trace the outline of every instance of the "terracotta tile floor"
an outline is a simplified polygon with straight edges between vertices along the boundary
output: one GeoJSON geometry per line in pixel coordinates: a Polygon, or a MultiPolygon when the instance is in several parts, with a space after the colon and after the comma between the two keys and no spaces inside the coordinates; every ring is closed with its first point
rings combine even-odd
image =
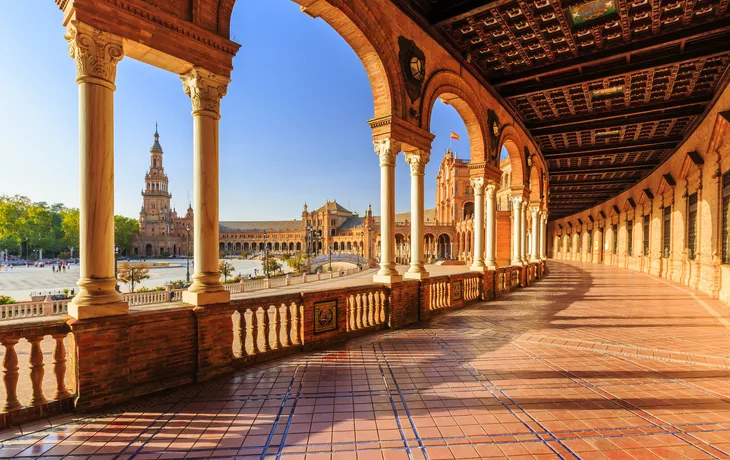
{"type": "Polygon", "coordinates": [[[0,457],[97,459],[220,458],[351,459],[542,458],[648,459],[657,458],[726,458],[730,453],[730,331],[720,319],[730,317],[727,307],[646,275],[615,268],[576,263],[550,262],[551,274],[546,280],[496,301],[458,311],[413,328],[370,336],[342,347],[268,363],[204,385],[191,386],[144,400],[109,414],[72,415],[0,433],[0,457]]]}

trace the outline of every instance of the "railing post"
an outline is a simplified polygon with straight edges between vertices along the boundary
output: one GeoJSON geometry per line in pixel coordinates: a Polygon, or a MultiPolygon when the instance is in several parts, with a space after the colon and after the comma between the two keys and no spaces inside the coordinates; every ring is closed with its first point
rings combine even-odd
{"type": "Polygon", "coordinates": [[[6,396],[6,400],[3,406],[3,412],[8,412],[19,409],[21,405],[17,397],[18,369],[18,359],[15,347],[19,340],[15,338],[4,338],[1,343],[5,348],[5,353],[3,361],[3,368],[2,370],[6,396]]]}

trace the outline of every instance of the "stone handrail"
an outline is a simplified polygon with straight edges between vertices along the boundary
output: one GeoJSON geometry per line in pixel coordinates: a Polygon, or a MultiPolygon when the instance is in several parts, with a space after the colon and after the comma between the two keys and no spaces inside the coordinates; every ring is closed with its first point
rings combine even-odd
{"type": "Polygon", "coordinates": [[[66,385],[67,372],[65,339],[71,331],[63,318],[43,318],[30,321],[14,321],[3,326],[0,343],[4,349],[4,357],[2,364],[4,399],[0,407],[0,427],[21,422],[41,414],[47,414],[72,410],[74,393],[66,385]],[[28,362],[26,366],[30,383],[30,394],[18,396],[19,390],[18,383],[20,375],[20,365],[16,348],[19,342],[24,351],[28,350],[28,362]],[[54,380],[53,390],[43,387],[44,375],[48,372],[52,372],[54,380]],[[52,356],[52,362],[47,365],[44,361],[44,354],[52,356]],[[48,336],[52,339],[43,343],[48,336]]]}

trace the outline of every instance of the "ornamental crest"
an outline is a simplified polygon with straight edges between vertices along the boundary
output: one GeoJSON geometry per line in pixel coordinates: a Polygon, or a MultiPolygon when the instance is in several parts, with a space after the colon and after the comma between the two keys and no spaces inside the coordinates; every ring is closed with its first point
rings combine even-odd
{"type": "Polygon", "coordinates": [[[425,54],[416,46],[415,42],[404,37],[400,36],[398,40],[399,46],[399,59],[404,77],[405,86],[412,103],[420,98],[425,77],[426,72],[425,61],[425,54]]]}

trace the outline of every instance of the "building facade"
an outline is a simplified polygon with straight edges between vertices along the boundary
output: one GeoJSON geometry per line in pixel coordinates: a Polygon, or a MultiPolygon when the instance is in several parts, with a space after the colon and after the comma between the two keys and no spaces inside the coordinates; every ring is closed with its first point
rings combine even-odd
{"type": "MultiPolygon", "coordinates": [[[[345,208],[334,200],[312,211],[305,203],[299,219],[276,221],[219,221],[219,251],[221,255],[254,255],[267,250],[276,254],[307,253],[315,256],[328,253],[357,255],[374,261],[380,257],[380,217],[374,216],[370,205],[362,216],[345,208]]],[[[469,160],[459,159],[457,154],[449,150],[444,154],[436,179],[436,207],[425,210],[424,253],[427,261],[448,260],[471,262],[474,210],[474,194],[469,177],[469,160]]],[[[169,179],[163,167],[163,150],[156,129],[150,153],[150,166],[145,175],[145,187],[142,192],[143,204],[140,214],[140,232],[134,254],[141,257],[174,257],[192,255],[193,227],[193,210],[190,204],[184,215],[179,215],[171,204],[172,196],[169,190],[169,179]]],[[[410,212],[396,214],[395,250],[397,263],[410,263],[410,212]]],[[[509,209],[509,160],[503,160],[501,165],[503,176],[497,196],[497,209],[509,209]]]]}

